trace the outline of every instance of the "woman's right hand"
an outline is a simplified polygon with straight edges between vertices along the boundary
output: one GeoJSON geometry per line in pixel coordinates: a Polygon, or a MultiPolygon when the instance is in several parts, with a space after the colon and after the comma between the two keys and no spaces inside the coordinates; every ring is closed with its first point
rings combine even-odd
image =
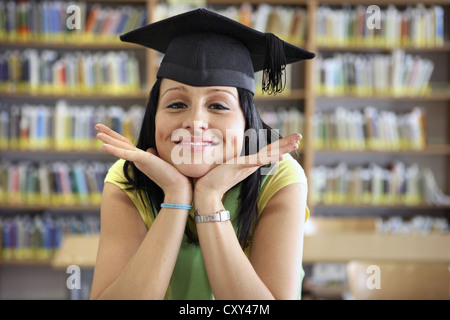
{"type": "Polygon", "coordinates": [[[174,167],[159,157],[155,149],[150,148],[145,151],[138,148],[130,141],[126,138],[113,130],[102,124],[98,124],[94,127],[99,131],[97,138],[104,142],[103,149],[113,155],[125,160],[133,162],[138,169],[157,184],[164,191],[165,195],[189,195],[192,200],[192,185],[190,179],[185,176],[174,167]]]}

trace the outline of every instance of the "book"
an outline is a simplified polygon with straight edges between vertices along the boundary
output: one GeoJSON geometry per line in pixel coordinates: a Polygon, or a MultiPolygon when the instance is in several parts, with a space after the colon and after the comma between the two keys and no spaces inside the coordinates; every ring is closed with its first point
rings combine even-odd
{"type": "Polygon", "coordinates": [[[91,95],[100,93],[114,95],[139,93],[141,89],[139,61],[132,51],[82,52],[58,52],[54,50],[46,50],[28,49],[22,52],[16,50],[0,52],[0,92],[12,92],[42,94],[54,94],[91,95]]]}
{"type": "Polygon", "coordinates": [[[114,130],[122,134],[131,141],[136,141],[145,111],[145,107],[140,105],[133,105],[129,107],[115,106],[94,106],[90,105],[78,106],[70,105],[64,100],[58,100],[54,106],[48,105],[32,105],[28,104],[14,105],[0,104],[0,147],[7,149],[30,150],[59,150],[63,151],[90,150],[99,150],[101,145],[96,136],[95,124],[102,123],[110,126],[114,130]]]}
{"type": "Polygon", "coordinates": [[[276,109],[268,107],[270,108],[261,108],[260,113],[261,119],[269,126],[274,129],[278,129],[280,134],[283,136],[286,136],[293,133],[299,133],[303,134],[305,131],[305,120],[304,115],[302,111],[295,107],[286,108],[278,107],[276,109]]]}
{"type": "Polygon", "coordinates": [[[28,161],[20,161],[14,162],[3,159],[0,163],[0,204],[17,205],[21,204],[23,205],[72,206],[77,205],[86,206],[99,205],[104,183],[104,179],[108,170],[112,163],[108,162],[67,161],[59,161],[48,163],[28,161]]]}
{"type": "Polygon", "coordinates": [[[361,5],[351,6],[347,5],[337,8],[326,5],[319,6],[316,19],[316,40],[318,45],[326,47],[345,46],[394,47],[438,47],[444,45],[445,38],[443,25],[445,20],[443,6],[435,5],[426,6],[422,4],[418,4],[400,9],[393,5],[383,6],[380,10],[378,23],[371,24],[376,17],[372,17],[373,12],[367,12],[368,6],[361,5]]]}
{"type": "MultiPolygon", "coordinates": [[[[208,6],[209,9],[257,30],[263,32],[268,32],[276,34],[279,38],[291,43],[301,46],[305,42],[307,25],[307,15],[306,8],[301,6],[271,5],[263,3],[253,6],[245,3],[240,6],[224,6],[220,7],[214,6],[208,6]]],[[[195,8],[186,4],[176,4],[171,5],[164,3],[158,3],[154,12],[154,16],[155,22],[177,14],[195,8]]]]}
{"type": "Polygon", "coordinates": [[[50,259],[60,247],[65,236],[70,235],[98,235],[100,230],[100,216],[74,214],[64,215],[60,215],[47,212],[40,214],[24,214],[0,217],[0,257],[5,260],[15,259],[17,260],[40,259],[50,259]]]}
{"type": "Polygon", "coordinates": [[[354,110],[338,106],[333,111],[325,112],[318,112],[313,116],[314,136],[313,146],[318,150],[323,149],[360,150],[423,150],[426,146],[426,117],[424,109],[419,107],[415,107],[410,111],[398,113],[387,110],[379,110],[371,106],[367,106],[361,109],[354,110]]]}
{"type": "Polygon", "coordinates": [[[399,216],[394,216],[388,217],[384,219],[380,219],[377,224],[377,232],[384,234],[416,234],[420,235],[433,234],[448,234],[450,230],[446,217],[434,217],[423,215],[419,215],[411,218],[410,219],[399,216]]]}
{"type": "Polygon", "coordinates": [[[435,182],[433,172],[428,168],[420,168],[417,163],[407,164],[397,161],[384,167],[374,163],[364,166],[358,166],[351,168],[345,163],[339,163],[335,166],[317,166],[313,168],[311,176],[311,197],[312,203],[334,205],[341,204],[378,206],[383,205],[397,205],[414,206],[423,204],[434,205],[449,205],[450,196],[444,194],[435,182]]]}
{"type": "Polygon", "coordinates": [[[401,50],[393,50],[392,54],[367,54],[337,53],[330,57],[324,57],[320,55],[316,58],[315,74],[317,93],[329,96],[347,95],[346,94],[361,96],[370,96],[374,95],[381,96],[401,96],[405,95],[412,96],[421,96],[429,94],[431,91],[429,82],[434,69],[434,65],[433,61],[416,55],[408,54],[401,50]]]}
{"type": "Polygon", "coordinates": [[[145,25],[148,19],[145,7],[141,5],[119,5],[95,4],[89,7],[83,1],[72,1],[68,3],[61,1],[1,1],[0,6],[0,41],[19,41],[23,42],[32,41],[55,43],[117,43],[119,35],[145,25]],[[77,24],[73,21],[77,19],[77,24]]]}

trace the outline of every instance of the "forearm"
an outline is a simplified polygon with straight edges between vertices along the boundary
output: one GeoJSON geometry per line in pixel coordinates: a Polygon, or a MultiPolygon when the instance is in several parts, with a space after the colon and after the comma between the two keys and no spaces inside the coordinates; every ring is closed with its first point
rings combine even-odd
{"type": "MultiPolygon", "coordinates": [[[[170,281],[178,255],[185,228],[188,214],[188,210],[184,209],[176,209],[162,208],[152,224],[140,246],[115,281],[103,291],[99,298],[102,299],[163,299],[170,281]]],[[[171,200],[166,197],[165,202],[170,203],[191,203],[173,199],[171,200]]]]}
{"type": "MultiPolygon", "coordinates": [[[[202,253],[210,284],[216,299],[274,299],[273,295],[257,274],[241,247],[237,238],[233,227],[230,221],[216,222],[197,223],[197,230],[202,253]]],[[[212,198],[208,200],[204,199],[196,202],[196,207],[200,213],[211,213],[219,210],[224,209],[220,200],[212,198]]]]}

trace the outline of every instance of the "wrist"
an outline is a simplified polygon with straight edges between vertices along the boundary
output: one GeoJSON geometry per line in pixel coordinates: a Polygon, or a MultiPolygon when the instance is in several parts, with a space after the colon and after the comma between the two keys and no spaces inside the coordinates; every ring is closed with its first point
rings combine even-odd
{"type": "Polygon", "coordinates": [[[223,194],[212,189],[199,188],[196,184],[195,187],[193,191],[193,196],[194,202],[197,198],[198,202],[200,200],[213,199],[217,199],[222,200],[224,194],[223,194]]]}
{"type": "Polygon", "coordinates": [[[173,191],[165,192],[164,201],[164,203],[177,204],[189,205],[192,204],[192,199],[193,199],[192,195],[192,191],[184,190],[179,190],[177,191],[173,191]]]}
{"type": "Polygon", "coordinates": [[[200,215],[207,215],[217,211],[224,210],[224,207],[222,201],[222,196],[220,195],[215,194],[211,193],[210,194],[206,193],[197,193],[196,191],[194,198],[194,208],[198,211],[200,215]]]}

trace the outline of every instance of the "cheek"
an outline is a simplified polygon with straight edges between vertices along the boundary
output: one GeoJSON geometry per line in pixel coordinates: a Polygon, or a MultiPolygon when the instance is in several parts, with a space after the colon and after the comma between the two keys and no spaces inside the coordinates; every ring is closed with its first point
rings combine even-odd
{"type": "Polygon", "coordinates": [[[173,131],[170,125],[163,119],[156,117],[155,122],[156,123],[155,128],[155,140],[157,151],[160,157],[166,161],[170,159],[170,154],[172,146],[171,143],[171,136],[173,131]]]}
{"type": "Polygon", "coordinates": [[[240,155],[243,145],[244,141],[244,136],[245,124],[242,120],[242,122],[226,130],[226,137],[225,141],[226,145],[226,154],[224,158],[229,159],[240,155]]]}

